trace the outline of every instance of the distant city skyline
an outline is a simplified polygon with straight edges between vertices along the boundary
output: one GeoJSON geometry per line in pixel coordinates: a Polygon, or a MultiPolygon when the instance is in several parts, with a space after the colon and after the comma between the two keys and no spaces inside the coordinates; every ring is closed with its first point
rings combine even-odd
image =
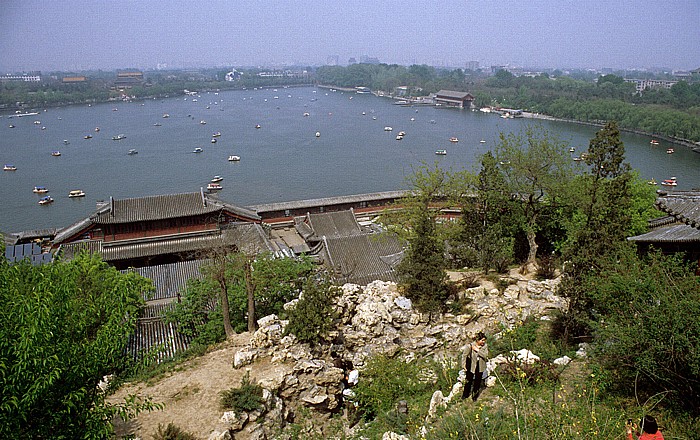
{"type": "Polygon", "coordinates": [[[349,59],[375,58],[382,63],[413,64],[465,68],[470,61],[478,61],[480,66],[506,65],[530,68],[696,69],[700,67],[700,2],[695,0],[531,0],[527,2],[495,2],[487,0],[438,1],[429,3],[404,1],[380,2],[365,0],[281,0],[265,2],[212,0],[194,1],[177,0],[161,3],[127,0],[116,2],[104,0],[4,0],[0,12],[0,68],[1,72],[108,70],[127,68],[152,69],[165,66],[173,68],[306,65],[314,66],[330,64],[347,65],[349,59]]]}

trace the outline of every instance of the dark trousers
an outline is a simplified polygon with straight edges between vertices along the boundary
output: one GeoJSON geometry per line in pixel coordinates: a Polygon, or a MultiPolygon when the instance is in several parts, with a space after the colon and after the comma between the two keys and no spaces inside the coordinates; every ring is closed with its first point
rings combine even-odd
{"type": "Polygon", "coordinates": [[[462,397],[464,399],[468,398],[471,393],[471,395],[473,400],[476,401],[481,391],[482,379],[482,373],[477,367],[475,373],[471,373],[467,368],[466,373],[466,379],[462,397]]]}

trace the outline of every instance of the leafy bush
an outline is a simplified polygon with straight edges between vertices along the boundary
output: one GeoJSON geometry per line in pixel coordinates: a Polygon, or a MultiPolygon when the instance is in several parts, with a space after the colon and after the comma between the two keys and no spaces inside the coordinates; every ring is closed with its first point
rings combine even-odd
{"type": "Polygon", "coordinates": [[[262,408],[263,404],[263,388],[258,384],[251,383],[248,371],[241,380],[241,386],[220,392],[220,408],[223,410],[232,410],[236,412],[245,412],[254,411],[262,408]]]}
{"type": "Polygon", "coordinates": [[[329,332],[333,329],[336,316],[335,307],[335,298],[339,293],[339,288],[335,286],[327,279],[315,280],[310,278],[305,282],[302,295],[294,307],[288,311],[289,324],[285,327],[285,334],[294,334],[299,341],[308,343],[312,345],[319,344],[325,341],[329,332]]]}
{"type": "Polygon", "coordinates": [[[536,277],[541,280],[550,279],[554,278],[556,274],[557,263],[556,259],[553,255],[549,254],[545,254],[539,258],[538,265],[537,263],[536,277]]]}
{"type": "Polygon", "coordinates": [[[154,440],[197,440],[196,436],[185,431],[180,428],[172,423],[168,423],[167,427],[163,428],[162,424],[159,424],[158,430],[153,436],[154,440]]]}

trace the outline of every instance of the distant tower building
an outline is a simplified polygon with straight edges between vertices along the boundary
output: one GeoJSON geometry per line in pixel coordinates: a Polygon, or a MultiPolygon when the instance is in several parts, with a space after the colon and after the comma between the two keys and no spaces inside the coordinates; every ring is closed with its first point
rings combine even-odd
{"type": "Polygon", "coordinates": [[[326,61],[326,65],[333,66],[338,66],[339,64],[339,56],[337,55],[331,55],[329,56],[328,56],[326,61]]]}
{"type": "Polygon", "coordinates": [[[466,64],[466,70],[470,70],[476,72],[478,69],[479,71],[479,62],[477,61],[468,61],[466,64]]]}
{"type": "Polygon", "coordinates": [[[348,61],[348,64],[357,64],[357,60],[353,57],[350,57],[348,61]]]}
{"type": "Polygon", "coordinates": [[[225,77],[225,81],[234,81],[240,78],[241,74],[242,73],[236,70],[237,69],[232,69],[230,72],[226,73],[225,77]]]}

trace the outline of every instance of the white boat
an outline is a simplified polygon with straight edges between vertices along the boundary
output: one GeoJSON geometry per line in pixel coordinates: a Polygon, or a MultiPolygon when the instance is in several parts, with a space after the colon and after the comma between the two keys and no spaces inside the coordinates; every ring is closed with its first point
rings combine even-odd
{"type": "Polygon", "coordinates": [[[310,113],[306,112],[302,114],[304,115],[302,116],[306,117],[310,116],[310,113]]]}
{"type": "Polygon", "coordinates": [[[571,153],[575,152],[575,147],[570,147],[569,150],[570,154],[571,153]]]}
{"type": "Polygon", "coordinates": [[[385,126],[387,127],[384,127],[384,131],[392,131],[393,129],[393,128],[389,126],[385,126]]]}
{"type": "Polygon", "coordinates": [[[255,127],[256,129],[260,129],[261,127],[258,123],[255,127]]]}
{"type": "Polygon", "coordinates": [[[133,155],[138,154],[138,151],[135,149],[131,149],[126,153],[129,155],[133,155]]]}
{"type": "Polygon", "coordinates": [[[70,142],[66,139],[63,140],[64,145],[68,145],[70,142]]]}
{"type": "Polygon", "coordinates": [[[205,125],[206,125],[206,121],[202,120],[200,120],[200,124],[205,125]]]}
{"type": "Polygon", "coordinates": [[[157,127],[162,126],[162,124],[160,123],[154,123],[153,125],[157,127]]]}
{"type": "Polygon", "coordinates": [[[61,155],[60,151],[56,150],[54,151],[52,151],[51,155],[57,157],[57,156],[61,156],[61,155]]]}
{"type": "Polygon", "coordinates": [[[163,114],[162,118],[169,118],[170,116],[170,115],[166,113],[164,114],[163,114]]]}
{"type": "Polygon", "coordinates": [[[122,134],[120,134],[118,135],[114,136],[113,135],[112,140],[122,140],[126,138],[126,136],[122,134]]]}
{"type": "Polygon", "coordinates": [[[669,148],[666,150],[667,154],[672,154],[676,151],[672,148],[669,148]]]}
{"type": "Polygon", "coordinates": [[[45,193],[49,191],[46,187],[42,186],[35,186],[33,190],[34,193],[41,194],[45,193]]]}
{"type": "Polygon", "coordinates": [[[212,183],[216,183],[222,181],[223,179],[223,177],[216,175],[211,180],[212,183]]]}
{"type": "Polygon", "coordinates": [[[315,134],[315,138],[316,136],[317,138],[320,137],[321,133],[320,135],[320,132],[316,132],[315,134]]]}
{"type": "Polygon", "coordinates": [[[216,183],[209,183],[207,186],[207,190],[211,191],[215,191],[222,190],[223,188],[220,184],[216,183]]]}
{"type": "Polygon", "coordinates": [[[44,205],[52,203],[54,201],[52,197],[50,196],[46,196],[42,198],[41,198],[38,203],[41,205],[44,205]]]}
{"type": "Polygon", "coordinates": [[[450,142],[455,143],[459,142],[459,139],[456,137],[452,137],[448,140],[450,140],[450,142]]]}
{"type": "Polygon", "coordinates": [[[212,138],[211,141],[211,143],[216,143],[217,141],[217,139],[216,138],[212,138]]]}
{"type": "Polygon", "coordinates": [[[403,131],[400,131],[398,134],[398,135],[403,137],[404,136],[407,134],[403,131]]]}
{"type": "Polygon", "coordinates": [[[212,134],[212,137],[220,137],[221,135],[221,133],[220,132],[216,132],[212,134]]]}
{"type": "Polygon", "coordinates": [[[478,142],[482,143],[486,143],[487,142],[483,139],[482,139],[478,142]]]}
{"type": "Polygon", "coordinates": [[[396,140],[402,140],[404,136],[400,135],[397,135],[396,138],[396,140]]]}
{"type": "Polygon", "coordinates": [[[676,177],[672,177],[669,179],[663,180],[661,183],[661,185],[668,186],[677,186],[677,181],[676,177]]]}
{"type": "Polygon", "coordinates": [[[72,190],[71,192],[70,190],[68,197],[71,198],[75,198],[84,197],[85,195],[85,193],[81,190],[72,190]]]}
{"type": "Polygon", "coordinates": [[[436,150],[435,153],[437,155],[447,155],[447,151],[443,149],[439,150],[436,150]]]}
{"type": "Polygon", "coordinates": [[[199,147],[198,147],[194,149],[193,152],[194,153],[199,153],[203,152],[203,149],[199,147]]]}
{"type": "Polygon", "coordinates": [[[231,155],[228,157],[228,161],[239,161],[242,159],[239,156],[235,155],[231,155]]]}
{"type": "Polygon", "coordinates": [[[85,139],[90,139],[94,136],[87,134],[89,135],[85,135],[84,138],[85,139]]]}
{"type": "Polygon", "coordinates": [[[4,171],[16,171],[17,169],[17,167],[11,164],[5,164],[3,168],[4,171]]]}

